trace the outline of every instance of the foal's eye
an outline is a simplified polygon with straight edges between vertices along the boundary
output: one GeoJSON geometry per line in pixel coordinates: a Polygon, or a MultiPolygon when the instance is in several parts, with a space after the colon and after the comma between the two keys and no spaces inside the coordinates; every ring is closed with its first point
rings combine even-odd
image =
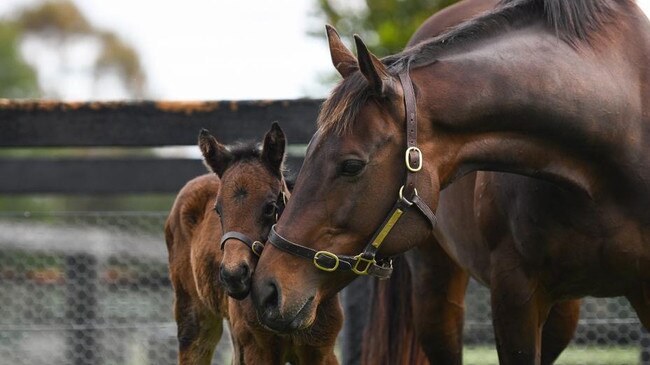
{"type": "Polygon", "coordinates": [[[276,211],[277,207],[275,202],[268,202],[264,207],[263,211],[263,215],[267,217],[273,217],[276,211]]]}
{"type": "Polygon", "coordinates": [[[341,163],[339,170],[341,175],[350,176],[354,176],[359,174],[363,169],[365,165],[365,162],[360,160],[346,160],[341,163]]]}
{"type": "Polygon", "coordinates": [[[221,216],[222,214],[221,206],[217,204],[214,209],[217,215],[221,216]]]}

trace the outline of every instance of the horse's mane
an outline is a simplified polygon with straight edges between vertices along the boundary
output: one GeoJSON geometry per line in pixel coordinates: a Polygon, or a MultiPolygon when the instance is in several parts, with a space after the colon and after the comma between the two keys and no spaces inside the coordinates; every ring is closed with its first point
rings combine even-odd
{"type": "Polygon", "coordinates": [[[261,144],[257,142],[247,141],[241,141],[227,147],[232,157],[231,163],[260,159],[262,150],[261,148],[261,144]]]}
{"type": "MultiPolygon", "coordinates": [[[[409,67],[421,67],[435,62],[442,52],[456,46],[461,46],[503,32],[525,26],[536,20],[542,20],[549,28],[554,30],[558,37],[573,47],[577,47],[582,44],[588,45],[595,34],[618,14],[618,5],[634,3],[634,0],[501,0],[495,9],[458,25],[438,36],[423,42],[400,53],[381,59],[391,74],[395,75],[409,67]]],[[[348,129],[362,107],[366,102],[375,97],[367,87],[367,82],[360,72],[355,72],[340,82],[333,90],[329,97],[324,103],[318,118],[319,131],[323,133],[334,131],[339,134],[348,129]]]]}
{"type": "Polygon", "coordinates": [[[631,0],[501,0],[495,9],[475,18],[462,23],[439,36],[431,39],[394,56],[386,58],[384,62],[402,70],[406,62],[410,62],[412,67],[425,65],[434,61],[439,52],[455,45],[460,45],[502,32],[528,25],[535,20],[542,20],[547,27],[554,30],[559,38],[574,47],[590,42],[593,36],[607,24],[618,12],[617,4],[634,2],[631,0]]]}

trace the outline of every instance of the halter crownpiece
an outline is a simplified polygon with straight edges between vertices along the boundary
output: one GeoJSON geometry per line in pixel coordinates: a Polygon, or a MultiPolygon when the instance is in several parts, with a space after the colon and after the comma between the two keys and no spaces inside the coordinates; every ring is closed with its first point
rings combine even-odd
{"type": "Polygon", "coordinates": [[[415,187],[416,179],[416,173],[422,169],[423,157],[421,150],[417,146],[417,124],[416,101],[412,82],[407,69],[398,75],[404,94],[404,101],[406,117],[406,147],[405,156],[406,176],[404,185],[400,188],[397,201],[385,219],[361,253],[355,256],[339,255],[326,251],[317,251],[290,241],[279,235],[273,225],[268,240],[272,245],[285,252],[311,260],[318,269],[328,272],[341,271],[351,271],[358,275],[369,275],[384,279],[389,278],[392,273],[392,262],[390,258],[377,260],[376,256],[384,240],[400,219],[407,211],[409,207],[414,206],[428,221],[433,229],[436,225],[438,219],[426,203],[420,199],[415,187]]]}

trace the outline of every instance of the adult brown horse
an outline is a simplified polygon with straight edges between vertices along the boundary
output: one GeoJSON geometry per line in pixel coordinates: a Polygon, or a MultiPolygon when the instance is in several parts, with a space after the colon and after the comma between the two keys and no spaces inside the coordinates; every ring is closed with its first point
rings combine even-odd
{"type": "MultiPolygon", "coordinates": [[[[407,254],[408,261],[418,270],[413,277],[405,260],[394,260],[394,273],[390,280],[374,280],[372,291],[374,295],[370,305],[368,318],[372,318],[364,329],[362,363],[375,364],[408,364],[423,363],[426,357],[434,364],[462,364],[463,305],[467,281],[467,273],[445,253],[443,247],[432,238],[432,242],[407,254]],[[422,347],[414,346],[414,330],[422,341],[422,347]],[[426,350],[427,357],[421,350],[426,350]]],[[[541,354],[541,364],[552,364],[571,341],[579,318],[580,300],[570,300],[557,303],[551,309],[542,329],[541,354]]],[[[433,15],[415,32],[407,47],[411,47],[443,32],[450,26],[471,18],[498,5],[496,0],[466,0],[455,4],[433,15]]],[[[502,235],[514,240],[513,226],[501,221],[500,226],[508,228],[502,235]]],[[[463,221],[474,221],[473,211],[467,211],[463,221]]],[[[472,200],[473,189],[465,190],[468,195],[460,198],[468,201],[472,200]]],[[[543,181],[529,179],[531,184],[539,184],[541,189],[547,186],[543,181]]],[[[477,178],[474,172],[463,179],[471,180],[477,178]]],[[[449,190],[442,193],[442,201],[448,196],[449,190]]]]}
{"type": "Polygon", "coordinates": [[[285,146],[285,136],[275,123],[266,135],[261,151],[256,144],[244,144],[228,149],[205,131],[199,136],[199,144],[207,165],[216,173],[199,177],[187,183],[178,195],[165,226],[165,233],[169,255],[170,274],[175,294],[174,311],[178,328],[179,364],[210,364],[216,344],[221,339],[223,318],[229,319],[234,348],[233,363],[242,364],[339,364],[333,351],[336,338],[342,322],[342,315],[336,299],[325,307],[312,329],[291,335],[278,335],[262,327],[258,322],[251,300],[242,295],[254,267],[256,246],[251,238],[264,241],[272,224],[276,221],[278,199],[287,189],[281,172],[285,146]],[[243,243],[250,239],[252,248],[243,243]],[[234,258],[237,265],[228,265],[234,258]],[[228,298],[227,293],[241,300],[228,298]]]}
{"type": "Polygon", "coordinates": [[[388,268],[388,258],[426,240],[436,220],[428,207],[437,207],[441,222],[433,232],[447,254],[491,288],[494,323],[500,361],[506,364],[539,364],[541,328],[554,302],[587,295],[628,297],[646,328],[650,323],[646,290],[650,278],[648,241],[650,158],[644,139],[649,135],[647,58],[650,54],[650,26],[634,2],[625,0],[505,0],[493,11],[466,23],[441,36],[379,62],[357,37],[358,61],[339,41],[331,49],[333,61],[344,78],[326,101],[319,117],[319,130],[310,145],[290,203],[268,240],[275,246],[266,248],[257,266],[252,292],[258,314],[267,327],[289,332],[311,325],[320,302],[326,300],[360,273],[382,276],[388,268]],[[563,188],[539,193],[530,190],[523,177],[501,176],[509,185],[504,187],[491,175],[451,185],[443,200],[439,191],[468,173],[477,170],[496,170],[542,178],[563,188]],[[515,241],[502,235],[512,227],[515,241]],[[385,191],[399,196],[397,204],[385,191]]]}

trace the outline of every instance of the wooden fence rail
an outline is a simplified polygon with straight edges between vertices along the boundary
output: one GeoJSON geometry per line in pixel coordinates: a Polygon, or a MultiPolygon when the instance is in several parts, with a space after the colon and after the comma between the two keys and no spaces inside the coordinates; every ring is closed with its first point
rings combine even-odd
{"type": "MultiPolygon", "coordinates": [[[[321,100],[303,99],[267,101],[142,102],[97,102],[71,103],[48,101],[20,101],[0,100],[0,152],[5,148],[33,148],[50,147],[65,148],[195,146],[200,129],[207,128],[222,142],[229,143],[239,140],[260,140],[273,121],[279,121],[291,144],[307,144],[315,130],[315,122],[321,100]]],[[[40,155],[36,159],[3,157],[0,161],[0,194],[27,194],[42,193],[75,194],[170,193],[176,192],[190,179],[206,172],[199,160],[185,159],[143,158],[49,158],[40,155]]],[[[301,158],[291,157],[288,162],[295,172],[301,163],[301,158]]]]}

